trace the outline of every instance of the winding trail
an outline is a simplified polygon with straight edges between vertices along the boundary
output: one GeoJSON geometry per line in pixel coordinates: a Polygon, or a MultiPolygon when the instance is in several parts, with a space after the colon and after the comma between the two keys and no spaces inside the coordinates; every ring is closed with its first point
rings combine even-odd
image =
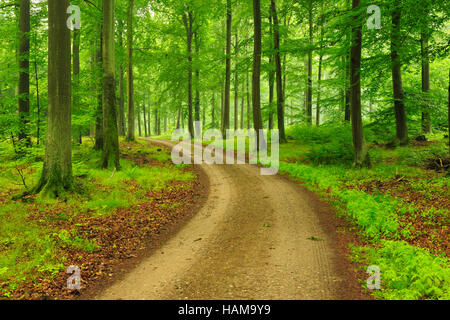
{"type": "MultiPolygon", "coordinates": [[[[317,204],[301,186],[281,176],[261,176],[258,167],[250,165],[204,165],[202,167],[210,181],[210,191],[205,205],[180,231],[120,280],[99,294],[96,299],[150,299],[154,300],[177,299],[289,299],[365,299],[354,278],[350,279],[346,269],[348,262],[336,248],[336,237],[323,229],[318,216],[317,204]],[[323,241],[311,241],[312,236],[323,241]]],[[[173,146],[170,142],[147,139],[151,142],[173,146]]]]}

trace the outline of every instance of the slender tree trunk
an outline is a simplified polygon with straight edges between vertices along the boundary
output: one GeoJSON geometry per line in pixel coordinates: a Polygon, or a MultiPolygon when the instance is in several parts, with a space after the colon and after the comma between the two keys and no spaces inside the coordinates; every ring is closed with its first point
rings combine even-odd
{"type": "Polygon", "coordinates": [[[322,73],[323,51],[324,26],[323,28],[324,21],[324,3],[325,5],[324,1],[322,4],[321,13],[321,23],[320,29],[321,27],[320,36],[320,43],[319,56],[318,85],[317,94],[316,115],[316,126],[320,126],[320,122],[321,102],[321,87],[322,73]]]}
{"type": "Polygon", "coordinates": [[[231,70],[231,37],[232,17],[232,13],[231,0],[227,0],[227,19],[226,23],[227,27],[226,32],[226,62],[225,93],[224,106],[223,123],[223,127],[222,132],[224,139],[226,136],[226,130],[228,130],[230,125],[230,104],[231,70]]]}
{"type": "Polygon", "coordinates": [[[145,100],[143,103],[143,111],[144,123],[143,121],[144,127],[144,131],[145,137],[148,137],[147,126],[147,122],[146,111],[145,100]]]}
{"type": "Polygon", "coordinates": [[[181,116],[182,110],[182,106],[180,106],[178,110],[177,120],[176,124],[176,128],[177,130],[180,129],[181,116]]]}
{"type": "Polygon", "coordinates": [[[242,86],[241,108],[240,119],[240,129],[243,130],[244,128],[244,114],[245,102],[245,98],[243,93],[245,92],[244,83],[243,81],[242,86]]]}
{"type": "Polygon", "coordinates": [[[215,106],[216,108],[215,103],[216,103],[215,100],[215,93],[213,93],[212,96],[212,103],[211,120],[211,127],[214,129],[216,127],[215,122],[215,106]]]}
{"type": "MultiPolygon", "coordinates": [[[[261,36],[261,11],[260,0],[253,0],[253,7],[254,29],[254,43],[253,64],[252,87],[253,118],[254,128],[257,133],[263,128],[262,124],[261,111],[261,101],[260,84],[261,62],[261,45],[262,41],[261,36]]],[[[257,136],[257,149],[259,150],[261,145],[264,149],[266,147],[265,140],[260,142],[260,137],[258,133],[257,136]]]]}
{"type": "Polygon", "coordinates": [[[308,72],[307,89],[306,101],[307,121],[310,126],[312,123],[312,56],[313,50],[312,52],[313,38],[313,4],[312,0],[309,0],[308,4],[309,38],[309,45],[307,65],[308,72]]]}
{"type": "Polygon", "coordinates": [[[239,127],[238,128],[239,120],[239,113],[238,109],[239,99],[239,92],[238,87],[239,89],[238,70],[238,34],[236,31],[235,38],[235,75],[234,92],[235,90],[234,113],[235,117],[234,118],[234,130],[237,131],[239,127]]]}
{"type": "Polygon", "coordinates": [[[138,130],[138,136],[141,137],[142,135],[141,118],[141,107],[139,106],[137,106],[136,110],[137,114],[138,130]]]}
{"type": "MultiPolygon", "coordinates": [[[[425,25],[421,33],[421,45],[422,67],[422,91],[425,95],[424,99],[422,117],[422,129],[423,133],[427,134],[431,132],[431,120],[429,110],[429,103],[427,95],[430,90],[430,74],[429,53],[428,38],[429,40],[428,31],[428,25],[425,25]]],[[[425,8],[425,17],[428,13],[428,10],[429,9],[425,8]]]]}
{"type": "Polygon", "coordinates": [[[400,26],[401,20],[401,5],[400,0],[394,0],[393,6],[394,6],[392,13],[392,23],[391,46],[392,77],[393,82],[394,102],[396,121],[396,143],[403,145],[408,144],[408,133],[406,115],[404,103],[404,97],[402,84],[401,65],[401,58],[399,53],[401,40],[400,26]]]}
{"type": "MultiPolygon", "coordinates": [[[[352,110],[351,115],[354,147],[355,151],[355,161],[354,165],[358,167],[369,166],[370,162],[367,147],[364,136],[361,112],[361,75],[360,77],[361,63],[362,37],[362,26],[358,15],[355,16],[356,22],[353,31],[351,52],[350,75],[351,106],[352,110]]],[[[360,8],[360,0],[353,0],[353,9],[356,13],[360,8]]]]}
{"type": "Polygon", "coordinates": [[[128,126],[127,141],[135,141],[135,117],[134,94],[133,66],[133,20],[134,0],[129,0],[129,3],[127,19],[127,57],[128,61],[127,70],[127,80],[128,114],[128,126]]]}
{"type": "Polygon", "coordinates": [[[275,0],[271,0],[272,13],[273,17],[274,27],[274,41],[275,57],[276,73],[277,95],[277,112],[278,126],[280,142],[286,142],[285,132],[284,115],[284,100],[282,76],[282,70],[280,52],[280,45],[279,24],[278,17],[275,0]]]}
{"type": "Polygon", "coordinates": [[[36,134],[37,138],[37,145],[41,144],[40,143],[40,130],[41,116],[40,103],[39,86],[38,69],[37,65],[37,61],[35,59],[34,63],[35,71],[36,91],[36,96],[37,116],[37,130],[36,134]]]}
{"type": "Polygon", "coordinates": [[[183,19],[186,31],[187,43],[188,72],[188,126],[189,132],[191,137],[194,137],[193,113],[192,90],[192,49],[193,27],[193,17],[192,13],[189,8],[187,8],[188,12],[183,15],[183,19]]]}
{"type": "Polygon", "coordinates": [[[251,126],[251,114],[250,101],[250,97],[249,82],[250,84],[249,75],[249,71],[247,70],[246,84],[247,98],[247,130],[250,130],[251,126]]]}
{"type": "Polygon", "coordinates": [[[103,92],[102,85],[103,87],[102,78],[103,69],[102,62],[102,50],[101,50],[103,43],[103,25],[100,26],[100,43],[99,47],[96,52],[96,82],[98,87],[97,98],[96,118],[95,131],[95,141],[94,150],[102,150],[103,148],[103,105],[102,99],[103,92]]]}
{"type": "MultiPolygon", "coordinates": [[[[122,59],[119,64],[119,93],[118,118],[118,123],[119,135],[123,137],[126,135],[125,116],[125,93],[124,72],[124,68],[122,59]]],[[[123,32],[124,22],[120,19],[119,26],[119,47],[123,48],[123,32]]]]}
{"type": "Polygon", "coordinates": [[[448,96],[448,120],[449,126],[448,133],[449,139],[448,137],[449,141],[449,152],[450,150],[450,69],[449,71],[449,79],[448,96]]]}
{"type": "Polygon", "coordinates": [[[103,133],[104,139],[102,159],[102,167],[105,169],[111,166],[115,167],[117,171],[120,170],[119,153],[119,144],[117,122],[116,97],[115,90],[115,51],[114,47],[115,23],[114,15],[115,7],[115,0],[103,0],[103,19],[104,23],[103,32],[102,59],[103,63],[103,133]]]}
{"type": "Polygon", "coordinates": [[[41,192],[44,197],[59,197],[63,196],[64,192],[72,189],[73,180],[72,176],[71,141],[71,48],[71,42],[70,31],[67,27],[66,22],[66,11],[69,4],[69,0],[48,0],[48,111],[46,148],[43,169],[41,177],[37,185],[33,191],[37,193],[41,192]]]}
{"type": "MultiPolygon", "coordinates": [[[[269,69],[268,73],[269,87],[269,107],[268,126],[269,130],[273,130],[273,109],[274,93],[275,73],[275,69],[273,56],[272,52],[269,57],[269,69]]],[[[273,15],[272,8],[269,13],[269,32],[270,38],[272,41],[273,37],[273,28],[272,13],[273,15]]],[[[274,42],[270,41],[270,51],[273,51],[273,43],[274,42]]]]}
{"type": "Polygon", "coordinates": [[[30,0],[19,0],[19,33],[20,31],[18,59],[19,63],[18,103],[19,117],[20,118],[19,127],[19,140],[20,144],[19,148],[31,146],[31,139],[30,139],[28,127],[30,111],[30,104],[29,100],[30,86],[29,74],[30,70],[29,64],[30,46],[30,0]]]}
{"type": "Polygon", "coordinates": [[[195,72],[195,86],[196,90],[195,105],[195,121],[200,121],[200,92],[199,88],[200,82],[199,75],[200,77],[200,72],[198,67],[199,51],[199,43],[197,31],[195,31],[194,34],[195,52],[196,60],[197,60],[195,72]]]}
{"type": "Polygon", "coordinates": [[[349,55],[344,58],[345,64],[345,111],[344,120],[350,123],[351,119],[350,96],[350,85],[349,87],[348,83],[350,80],[350,53],[349,51],[349,55]]]}
{"type": "MultiPolygon", "coordinates": [[[[72,53],[73,63],[73,86],[72,90],[73,94],[73,100],[72,102],[73,106],[72,112],[76,112],[76,111],[80,112],[80,97],[79,93],[80,89],[80,37],[78,29],[74,29],[73,34],[73,43],[72,47],[73,55],[72,53]]],[[[77,135],[76,139],[78,144],[82,144],[82,127],[77,125],[75,134],[77,135]]]]}

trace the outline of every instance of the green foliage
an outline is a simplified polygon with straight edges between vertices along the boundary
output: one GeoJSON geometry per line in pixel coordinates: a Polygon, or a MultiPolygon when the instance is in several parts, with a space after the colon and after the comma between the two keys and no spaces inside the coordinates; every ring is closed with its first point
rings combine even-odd
{"type": "Polygon", "coordinates": [[[448,268],[449,260],[446,256],[435,256],[423,249],[412,246],[402,241],[381,241],[381,248],[375,247],[362,247],[354,249],[353,256],[363,255],[367,264],[380,266],[381,272],[381,277],[383,288],[381,291],[373,291],[378,298],[393,300],[410,300],[435,299],[448,300],[450,297],[450,268],[448,268]]]}

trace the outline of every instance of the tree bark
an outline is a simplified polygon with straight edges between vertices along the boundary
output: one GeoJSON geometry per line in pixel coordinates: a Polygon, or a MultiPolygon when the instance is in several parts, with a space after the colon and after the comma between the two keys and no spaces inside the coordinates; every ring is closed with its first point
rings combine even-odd
{"type": "MultiPolygon", "coordinates": [[[[359,16],[357,14],[354,18],[357,20],[356,25],[353,29],[352,43],[350,65],[350,86],[351,108],[352,129],[355,154],[355,160],[354,165],[358,167],[369,166],[370,162],[367,147],[364,136],[361,112],[361,77],[360,73],[361,69],[362,32],[362,25],[359,16]]],[[[360,0],[353,0],[353,9],[356,13],[360,8],[360,0]]]]}
{"type": "Polygon", "coordinates": [[[224,139],[226,136],[226,132],[229,128],[230,122],[230,99],[231,77],[231,35],[232,19],[232,15],[231,0],[227,0],[227,17],[226,26],[227,24],[226,31],[226,58],[225,89],[224,106],[223,121],[223,125],[222,132],[224,139]]]}
{"type": "Polygon", "coordinates": [[[111,166],[115,167],[116,170],[120,170],[119,153],[119,144],[117,122],[116,97],[115,90],[115,45],[114,38],[115,22],[114,18],[115,4],[115,0],[103,0],[103,22],[104,20],[103,33],[102,57],[103,65],[103,132],[104,140],[102,158],[102,167],[105,169],[111,166]]]}
{"type": "MultiPolygon", "coordinates": [[[[119,66],[119,84],[118,115],[118,125],[119,135],[123,137],[126,135],[125,114],[125,95],[124,72],[124,67],[121,59],[119,66]]],[[[122,20],[120,20],[119,25],[119,47],[123,48],[123,30],[124,24],[122,20]]]]}
{"type": "MultiPolygon", "coordinates": [[[[430,89],[430,73],[429,52],[429,48],[428,44],[429,40],[428,30],[427,19],[425,18],[425,24],[421,33],[421,48],[422,68],[421,72],[422,76],[422,91],[425,95],[424,99],[422,115],[422,129],[423,133],[427,134],[431,132],[431,120],[429,110],[429,103],[427,94],[429,93],[430,89]]],[[[428,8],[424,8],[424,13],[425,17],[428,15],[428,8]]]]}
{"type": "Polygon", "coordinates": [[[30,0],[19,0],[19,36],[20,34],[19,43],[19,73],[18,96],[19,126],[19,148],[31,146],[31,139],[29,135],[28,127],[30,112],[30,104],[29,100],[30,86],[29,75],[30,69],[29,65],[30,45],[30,0]]]}
{"type": "Polygon", "coordinates": [[[48,99],[46,148],[43,169],[41,177],[33,192],[41,193],[43,197],[62,197],[65,192],[72,189],[73,180],[72,176],[71,141],[71,44],[70,30],[66,26],[66,11],[69,4],[69,0],[48,0],[48,99]]]}
{"type": "Polygon", "coordinates": [[[187,11],[183,16],[183,21],[185,26],[186,32],[187,48],[188,70],[188,127],[191,138],[195,137],[194,136],[193,114],[192,89],[192,49],[193,27],[193,16],[192,12],[188,6],[187,11]]]}
{"type": "Polygon", "coordinates": [[[395,143],[399,143],[401,145],[405,145],[409,143],[406,115],[404,103],[404,97],[402,84],[401,65],[401,58],[399,53],[401,40],[400,26],[401,20],[401,5],[400,0],[394,0],[392,14],[392,23],[391,46],[391,53],[392,73],[393,87],[394,103],[396,122],[396,136],[395,143]]]}
{"type": "Polygon", "coordinates": [[[307,63],[308,69],[307,91],[306,100],[307,122],[310,126],[312,123],[312,56],[313,50],[312,52],[313,38],[313,4],[312,0],[309,0],[308,5],[308,10],[309,32],[309,45],[310,47],[308,51],[308,59],[307,63]]]}
{"type": "Polygon", "coordinates": [[[199,80],[200,73],[198,65],[199,65],[199,43],[197,29],[194,33],[194,37],[195,51],[196,58],[195,79],[195,87],[196,91],[195,104],[195,121],[200,121],[200,92],[199,88],[200,82],[200,78],[199,80]]]}
{"type": "Polygon", "coordinates": [[[279,24],[278,17],[275,0],[271,0],[271,4],[273,20],[274,24],[274,42],[275,56],[276,74],[277,96],[277,113],[279,136],[280,142],[286,142],[285,132],[284,115],[284,104],[283,83],[281,62],[280,51],[280,45],[279,24]]]}
{"type": "Polygon", "coordinates": [[[127,141],[135,141],[135,117],[134,94],[133,66],[133,20],[134,0],[129,0],[129,3],[127,19],[127,58],[128,62],[127,69],[127,92],[128,102],[128,126],[127,141]]]}
{"type": "Polygon", "coordinates": [[[235,38],[235,74],[234,89],[235,93],[234,102],[234,116],[235,114],[234,121],[234,130],[237,131],[239,127],[238,128],[239,120],[239,110],[238,112],[239,104],[239,91],[238,66],[238,34],[236,31],[235,38]]]}
{"type": "Polygon", "coordinates": [[[38,69],[37,65],[37,61],[35,59],[34,63],[35,71],[36,91],[36,96],[37,116],[37,130],[36,134],[37,140],[37,145],[41,144],[40,143],[40,134],[41,114],[40,103],[39,84],[38,69]]]}
{"type": "Polygon", "coordinates": [[[253,0],[253,7],[254,29],[254,42],[253,63],[252,86],[252,94],[253,116],[254,128],[257,134],[257,149],[259,150],[261,145],[264,149],[266,147],[265,140],[260,142],[259,130],[263,129],[262,123],[261,112],[261,99],[260,84],[261,62],[261,45],[262,41],[261,36],[261,9],[260,0],[253,0]]]}
{"type": "Polygon", "coordinates": [[[269,88],[269,107],[268,126],[269,130],[273,130],[273,108],[274,94],[275,72],[275,68],[273,58],[274,56],[272,52],[274,48],[273,47],[273,41],[272,43],[273,35],[273,26],[272,13],[272,9],[271,7],[269,14],[269,33],[271,41],[270,42],[270,49],[271,53],[269,57],[269,68],[268,72],[269,88]]]}
{"type": "MultiPolygon", "coordinates": [[[[80,92],[79,94],[80,88],[80,35],[78,30],[74,28],[73,35],[73,42],[72,49],[73,53],[72,57],[73,61],[73,86],[72,90],[73,94],[73,103],[72,101],[73,107],[72,112],[80,112],[80,92]]],[[[82,129],[81,125],[76,127],[76,134],[77,134],[76,138],[78,144],[82,144],[82,129]]]]}

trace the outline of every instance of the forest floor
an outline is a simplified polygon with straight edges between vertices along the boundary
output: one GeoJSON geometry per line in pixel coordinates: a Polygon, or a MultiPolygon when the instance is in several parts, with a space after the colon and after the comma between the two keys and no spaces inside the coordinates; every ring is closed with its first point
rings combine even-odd
{"type": "MultiPolygon", "coordinates": [[[[332,209],[305,188],[283,176],[261,176],[258,166],[246,165],[200,165],[210,179],[210,191],[204,207],[171,239],[112,286],[94,298],[101,299],[292,299],[370,299],[359,283],[352,264],[345,256],[350,252],[347,245],[352,239],[335,231],[346,222],[334,218],[332,209]]],[[[167,145],[171,143],[158,141],[167,145]]]]}
{"type": "Polygon", "coordinates": [[[129,268],[183,225],[202,202],[207,187],[199,171],[192,167],[174,166],[171,161],[169,150],[163,147],[150,145],[146,142],[121,143],[122,171],[99,170],[100,153],[92,150],[92,143],[87,140],[80,146],[74,146],[73,167],[77,192],[59,200],[43,200],[36,196],[31,196],[19,201],[12,201],[11,197],[23,188],[22,177],[26,186],[32,186],[37,180],[42,164],[42,149],[21,162],[14,160],[14,153],[6,143],[1,145],[0,183],[2,187],[0,191],[0,297],[14,299],[73,299],[88,291],[110,282],[120,275],[121,271],[129,268]],[[72,265],[81,268],[81,290],[67,290],[67,268],[72,265]]]}

